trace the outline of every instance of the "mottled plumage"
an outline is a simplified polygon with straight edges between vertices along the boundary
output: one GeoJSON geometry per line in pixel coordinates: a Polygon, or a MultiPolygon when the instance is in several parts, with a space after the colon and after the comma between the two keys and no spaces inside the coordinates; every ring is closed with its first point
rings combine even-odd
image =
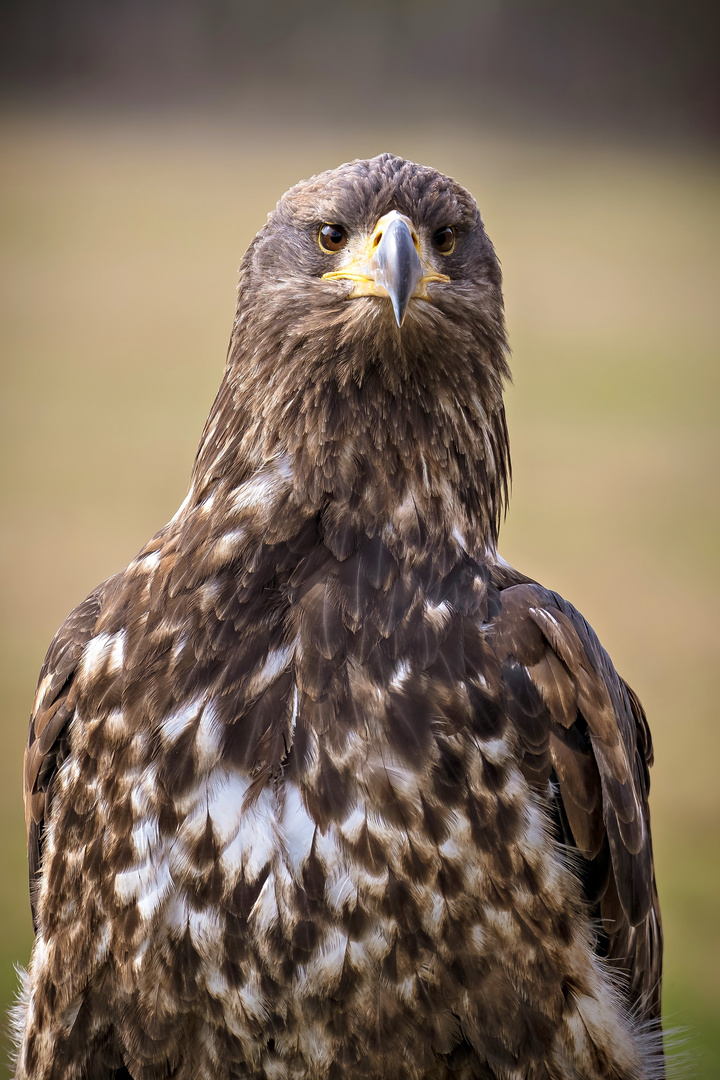
{"type": "Polygon", "coordinates": [[[244,256],[227,368],[199,446],[188,496],[175,516],[124,571],[102,584],[61,627],[41,671],[25,762],[26,813],[36,941],[16,1019],[19,1035],[17,1077],[159,1080],[441,1078],[648,1078],[663,1075],[659,1036],[661,937],[647,805],[652,746],[643,710],[573,606],[508,566],[496,554],[497,530],[508,492],[509,460],[502,391],[508,372],[499,265],[472,197],[448,177],[386,154],[320,175],[286,193],[244,256]],[[322,250],[317,234],[324,222],[343,225],[348,252],[322,250]],[[399,265],[417,269],[410,284],[392,277],[399,265]],[[431,239],[452,226],[452,251],[431,239]]]}

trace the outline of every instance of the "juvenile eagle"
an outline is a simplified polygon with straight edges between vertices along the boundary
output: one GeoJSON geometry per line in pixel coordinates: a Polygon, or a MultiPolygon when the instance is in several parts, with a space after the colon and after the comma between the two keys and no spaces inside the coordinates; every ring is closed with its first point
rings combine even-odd
{"type": "Polygon", "coordinates": [[[495,552],[510,470],[502,391],[508,372],[499,264],[472,196],[446,175],[386,154],[321,174],[287,192],[244,254],[227,368],[202,436],[187,497],[176,514],[124,570],[98,587],[64,622],[43,665],[30,726],[24,776],[35,944],[16,1013],[18,1080],[161,1080],[379,1080],[649,1079],[663,1074],[659,1032],[661,937],[647,805],[652,744],[642,707],[572,605],[510,567],[495,552]]]}

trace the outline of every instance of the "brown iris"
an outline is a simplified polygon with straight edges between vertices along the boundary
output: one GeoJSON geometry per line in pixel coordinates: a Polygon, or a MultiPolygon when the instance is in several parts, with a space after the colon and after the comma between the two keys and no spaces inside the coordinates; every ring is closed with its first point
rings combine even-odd
{"type": "Polygon", "coordinates": [[[437,230],[434,234],[432,240],[433,246],[435,250],[442,254],[449,254],[454,250],[456,236],[454,227],[446,226],[437,230]]]}
{"type": "Polygon", "coordinates": [[[337,252],[346,245],[348,239],[346,230],[340,225],[327,223],[321,226],[318,236],[318,241],[321,248],[325,251],[330,253],[337,252]]]}

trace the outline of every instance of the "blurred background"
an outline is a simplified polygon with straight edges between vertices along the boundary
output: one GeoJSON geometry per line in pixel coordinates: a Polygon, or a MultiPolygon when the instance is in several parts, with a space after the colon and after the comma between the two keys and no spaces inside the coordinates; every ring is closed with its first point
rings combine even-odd
{"type": "Polygon", "coordinates": [[[688,1076],[720,1075],[720,817],[718,683],[720,188],[717,4],[562,0],[365,0],[361,3],[216,0],[5,0],[0,9],[0,432],[2,584],[0,814],[0,1011],[4,1014],[16,987],[13,963],[27,963],[31,945],[21,798],[21,761],[36,678],[49,640],[66,615],[98,582],[122,567],[175,510],[184,495],[196,443],[221,375],[233,315],[236,268],[246,245],[289,184],[347,159],[390,150],[450,173],[475,194],[504,267],[514,380],[507,397],[515,469],[513,497],[500,548],[505,557],[580,607],[648,709],[656,744],[652,805],[658,878],[666,932],[665,1022],[683,1029],[688,1076]]]}

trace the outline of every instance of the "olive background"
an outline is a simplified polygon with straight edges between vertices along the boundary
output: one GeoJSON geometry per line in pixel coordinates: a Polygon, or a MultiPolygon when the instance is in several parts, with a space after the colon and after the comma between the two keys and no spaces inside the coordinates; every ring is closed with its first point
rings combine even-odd
{"type": "Polygon", "coordinates": [[[514,382],[507,395],[514,473],[512,501],[499,546],[504,557],[572,601],[586,616],[647,709],[656,745],[651,797],[658,879],[666,934],[664,1017],[686,1075],[709,1078],[720,1073],[720,863],[718,552],[720,548],[718,484],[720,191],[716,101],[708,74],[713,21],[703,5],[634,7],[623,30],[622,6],[609,3],[594,24],[561,3],[404,3],[294,7],[212,3],[222,33],[198,28],[198,5],[116,3],[125,31],[105,4],[53,6],[30,0],[3,7],[0,90],[0,736],[0,1010],[4,1013],[16,988],[15,963],[27,964],[31,943],[21,792],[21,760],[35,683],[46,648],[63,618],[98,582],[124,566],[173,513],[184,496],[196,443],[222,373],[240,255],[282,192],[298,179],[352,158],[389,150],[448,172],[474,192],[503,265],[514,382]]]}

